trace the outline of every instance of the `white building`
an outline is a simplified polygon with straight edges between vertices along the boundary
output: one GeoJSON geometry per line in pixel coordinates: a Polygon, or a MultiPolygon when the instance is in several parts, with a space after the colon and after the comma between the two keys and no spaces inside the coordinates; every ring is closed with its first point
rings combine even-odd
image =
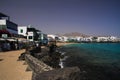
{"type": "Polygon", "coordinates": [[[98,42],[104,41],[103,42],[109,41],[109,37],[98,37],[97,39],[97,43],[98,42]]]}
{"type": "Polygon", "coordinates": [[[59,37],[57,35],[49,34],[47,35],[49,42],[51,40],[55,40],[57,38],[55,37],[59,37]]]}
{"type": "Polygon", "coordinates": [[[21,35],[25,36],[27,39],[27,40],[32,41],[34,41],[34,35],[35,37],[34,32],[34,31],[29,30],[29,27],[27,26],[18,26],[18,34],[21,35]]]}
{"type": "Polygon", "coordinates": [[[117,41],[117,37],[113,36],[112,36],[109,38],[113,41],[117,41]]]}
{"type": "Polygon", "coordinates": [[[62,40],[63,42],[67,42],[68,41],[68,37],[64,36],[62,36],[62,40]]]}
{"type": "Polygon", "coordinates": [[[27,36],[27,26],[18,26],[18,34],[20,35],[27,36]]]}
{"type": "Polygon", "coordinates": [[[27,32],[27,40],[32,41],[34,41],[34,33],[32,32],[27,32]]]}
{"type": "Polygon", "coordinates": [[[21,35],[25,36],[27,39],[27,40],[32,41],[43,41],[47,40],[47,34],[42,33],[41,31],[29,26],[18,26],[18,34],[21,35]]]}

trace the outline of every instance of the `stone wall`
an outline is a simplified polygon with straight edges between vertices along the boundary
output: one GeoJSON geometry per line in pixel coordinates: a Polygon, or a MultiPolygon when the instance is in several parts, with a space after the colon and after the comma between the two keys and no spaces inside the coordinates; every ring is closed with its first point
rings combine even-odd
{"type": "Polygon", "coordinates": [[[33,71],[32,80],[80,80],[80,69],[77,67],[72,67],[60,69],[54,69],[51,67],[47,65],[41,61],[40,61],[32,56],[28,54],[26,54],[25,57],[25,59],[27,63],[32,70],[33,71]]]}
{"type": "Polygon", "coordinates": [[[34,57],[28,54],[26,54],[25,57],[25,59],[27,63],[32,70],[32,71],[36,73],[40,73],[46,71],[53,70],[53,68],[52,68],[41,61],[34,57]]]}
{"type": "Polygon", "coordinates": [[[32,79],[33,80],[80,80],[81,76],[80,78],[80,71],[78,67],[72,67],[70,68],[66,68],[53,70],[41,73],[37,74],[34,73],[32,79]]]}

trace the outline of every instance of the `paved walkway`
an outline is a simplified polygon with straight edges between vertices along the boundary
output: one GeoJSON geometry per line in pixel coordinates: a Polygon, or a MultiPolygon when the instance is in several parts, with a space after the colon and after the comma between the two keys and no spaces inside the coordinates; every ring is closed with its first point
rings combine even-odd
{"type": "Polygon", "coordinates": [[[4,52],[0,52],[0,80],[31,80],[32,74],[32,73],[33,72],[29,71],[26,72],[27,65],[23,65],[24,63],[24,61],[17,61],[20,54],[24,52],[26,50],[18,50],[16,51],[12,51],[4,52]]]}

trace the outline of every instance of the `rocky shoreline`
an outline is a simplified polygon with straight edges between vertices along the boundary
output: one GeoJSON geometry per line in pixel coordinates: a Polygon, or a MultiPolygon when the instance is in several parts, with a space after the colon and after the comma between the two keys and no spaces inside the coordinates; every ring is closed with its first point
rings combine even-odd
{"type": "Polygon", "coordinates": [[[79,77],[80,71],[81,70],[77,67],[71,67],[60,69],[62,68],[57,69],[53,68],[48,65],[47,65],[43,62],[28,54],[27,53],[25,58],[27,63],[31,69],[33,73],[32,78],[32,80],[80,80],[80,75],[79,77]]]}
{"type": "Polygon", "coordinates": [[[71,67],[61,68],[60,63],[61,58],[64,58],[64,55],[60,53],[62,52],[57,49],[59,48],[54,49],[56,50],[50,53],[48,52],[50,52],[48,48],[47,47],[43,47],[45,48],[42,48],[40,52],[39,51],[37,52],[35,48],[33,48],[29,50],[27,49],[19,58],[19,60],[24,60],[26,61],[28,65],[31,69],[33,73],[32,80],[42,80],[40,79],[45,80],[82,80],[80,75],[81,73],[79,68],[75,66],[73,67],[71,67]],[[47,77],[44,77],[45,76],[47,77]]]}

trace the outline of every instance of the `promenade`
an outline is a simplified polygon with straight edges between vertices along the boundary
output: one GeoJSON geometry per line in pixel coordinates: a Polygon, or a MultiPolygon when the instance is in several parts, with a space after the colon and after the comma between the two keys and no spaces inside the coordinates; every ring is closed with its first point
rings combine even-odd
{"type": "Polygon", "coordinates": [[[0,52],[0,80],[31,80],[32,76],[32,71],[26,71],[27,65],[24,65],[24,61],[18,61],[18,59],[19,55],[25,51],[26,50],[18,50],[16,51],[12,51],[4,52],[0,52]]]}

